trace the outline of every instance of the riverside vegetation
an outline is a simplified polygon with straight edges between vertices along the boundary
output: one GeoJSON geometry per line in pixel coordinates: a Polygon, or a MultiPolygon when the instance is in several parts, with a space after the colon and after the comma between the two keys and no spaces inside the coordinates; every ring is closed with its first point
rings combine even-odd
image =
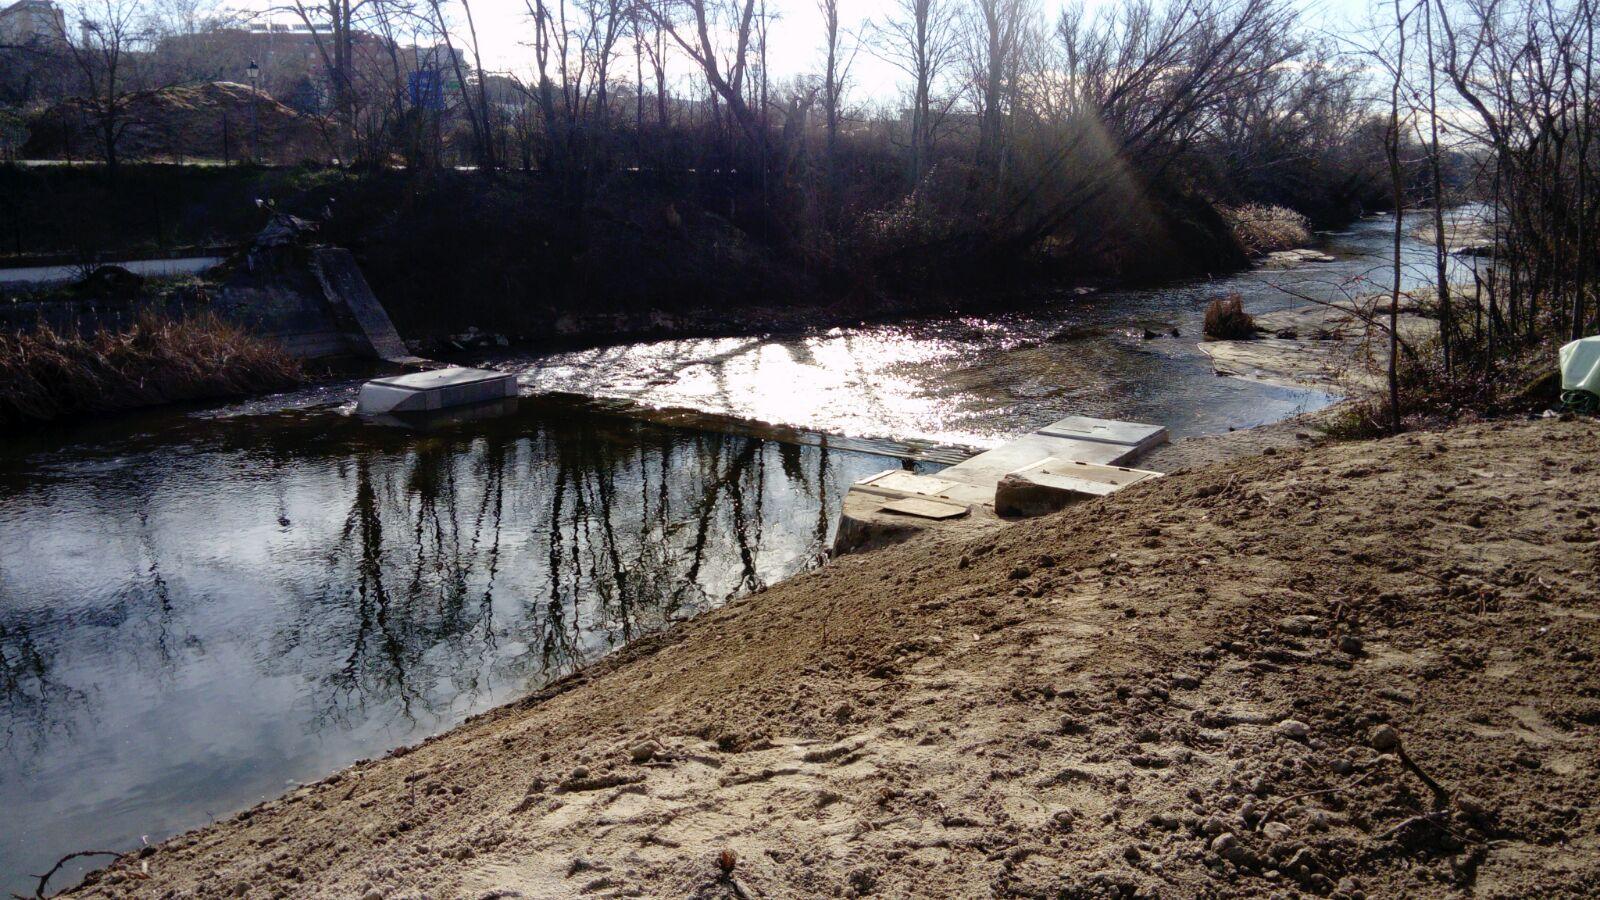
{"type": "Polygon", "coordinates": [[[209,314],[177,318],[146,314],[128,329],[65,334],[45,324],[31,330],[0,334],[0,425],[10,426],[69,415],[132,408],[179,401],[211,399],[286,388],[300,383],[304,374],[301,365],[281,349],[209,314]]]}

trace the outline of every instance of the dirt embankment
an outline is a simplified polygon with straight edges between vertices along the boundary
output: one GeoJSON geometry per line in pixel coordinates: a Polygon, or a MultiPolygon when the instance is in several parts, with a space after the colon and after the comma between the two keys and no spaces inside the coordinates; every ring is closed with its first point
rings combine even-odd
{"type": "Polygon", "coordinates": [[[1600,427],[1591,421],[1481,425],[1378,442],[1287,450],[1178,475],[965,543],[926,541],[839,562],[697,619],[526,701],[500,709],[424,745],[343,772],[238,816],[121,861],[85,895],[305,897],[918,896],[1591,896],[1600,874],[1600,666],[1600,427]]]}

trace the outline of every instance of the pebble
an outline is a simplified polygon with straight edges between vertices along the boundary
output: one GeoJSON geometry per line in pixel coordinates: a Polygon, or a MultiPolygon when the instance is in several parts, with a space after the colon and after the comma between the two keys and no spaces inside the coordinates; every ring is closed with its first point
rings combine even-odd
{"type": "Polygon", "coordinates": [[[1148,820],[1149,824],[1164,830],[1175,830],[1181,824],[1181,820],[1177,815],[1170,813],[1157,813],[1150,816],[1148,820]]]}
{"type": "Polygon", "coordinates": [[[1171,677],[1170,682],[1173,688],[1178,689],[1193,689],[1199,686],[1199,679],[1192,675],[1184,673],[1178,673],[1171,677]]]}
{"type": "Polygon", "coordinates": [[[1281,841],[1291,836],[1292,830],[1287,824],[1276,821],[1268,823],[1262,827],[1262,832],[1270,839],[1274,841],[1281,841]]]}
{"type": "Polygon", "coordinates": [[[661,748],[655,741],[643,741],[632,746],[629,751],[630,756],[635,763],[643,764],[653,759],[661,748]]]}
{"type": "Polygon", "coordinates": [[[366,892],[363,896],[362,900],[384,900],[384,896],[383,892],[377,889],[373,889],[366,892]]]}
{"type": "Polygon", "coordinates": [[[1470,794],[1459,794],[1456,798],[1457,805],[1467,816],[1477,819],[1486,821],[1492,817],[1490,808],[1480,799],[1470,794]]]}
{"type": "Polygon", "coordinates": [[[835,710],[833,716],[836,721],[842,724],[850,721],[853,716],[853,707],[847,702],[839,705],[835,710]]]}
{"type": "Polygon", "coordinates": [[[1300,636],[1310,635],[1318,621],[1318,617],[1310,615],[1293,615],[1279,621],[1278,626],[1279,630],[1288,634],[1300,636]]]}
{"type": "Polygon", "coordinates": [[[1373,747],[1381,752],[1390,750],[1400,746],[1400,737],[1398,731],[1390,725],[1381,725],[1371,733],[1370,742],[1373,747]]]}
{"type": "Polygon", "coordinates": [[[1298,720],[1288,719],[1278,723],[1277,730],[1281,735],[1296,740],[1304,740],[1309,736],[1310,730],[1307,724],[1298,720]]]}
{"type": "Polygon", "coordinates": [[[1341,651],[1351,655],[1359,655],[1363,652],[1364,646],[1364,641],[1360,638],[1354,635],[1346,634],[1340,638],[1338,646],[1341,651]]]}

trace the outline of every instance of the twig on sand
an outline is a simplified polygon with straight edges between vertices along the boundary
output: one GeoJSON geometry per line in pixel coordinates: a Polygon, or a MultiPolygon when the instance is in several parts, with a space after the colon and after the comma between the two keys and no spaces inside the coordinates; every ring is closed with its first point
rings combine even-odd
{"type": "Polygon", "coordinates": [[[1308,791],[1285,797],[1280,800],[1265,812],[1255,826],[1258,831],[1288,804],[1294,801],[1308,797],[1339,792],[1354,788],[1377,772],[1378,768],[1374,767],[1347,783],[1327,788],[1308,791]]]}
{"type": "Polygon", "coordinates": [[[1449,792],[1420,768],[1406,751],[1397,730],[1387,724],[1379,727],[1373,734],[1371,740],[1373,747],[1381,752],[1394,752],[1404,767],[1418,777],[1430,790],[1434,795],[1436,807],[1442,808],[1449,805],[1451,797],[1449,792]]]}
{"type": "MultiPolygon", "coordinates": [[[[39,879],[34,896],[35,900],[46,900],[45,889],[49,880],[68,862],[76,858],[92,856],[109,856],[119,859],[126,854],[118,851],[87,850],[70,853],[59,859],[52,868],[42,875],[34,876],[39,879]]],[[[12,896],[21,900],[30,900],[21,895],[13,894],[12,896]]]]}

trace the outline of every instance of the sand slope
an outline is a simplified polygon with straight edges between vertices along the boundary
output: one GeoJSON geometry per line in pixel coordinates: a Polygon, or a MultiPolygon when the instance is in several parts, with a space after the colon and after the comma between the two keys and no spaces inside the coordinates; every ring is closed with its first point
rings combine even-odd
{"type": "Polygon", "coordinates": [[[713,613],[422,746],[350,770],[120,863],[81,892],[89,895],[350,897],[1009,896],[1591,896],[1600,874],[1600,494],[1600,424],[1552,421],[1475,426],[1372,443],[1287,450],[1176,476],[965,543],[928,540],[844,560],[713,613]]]}

